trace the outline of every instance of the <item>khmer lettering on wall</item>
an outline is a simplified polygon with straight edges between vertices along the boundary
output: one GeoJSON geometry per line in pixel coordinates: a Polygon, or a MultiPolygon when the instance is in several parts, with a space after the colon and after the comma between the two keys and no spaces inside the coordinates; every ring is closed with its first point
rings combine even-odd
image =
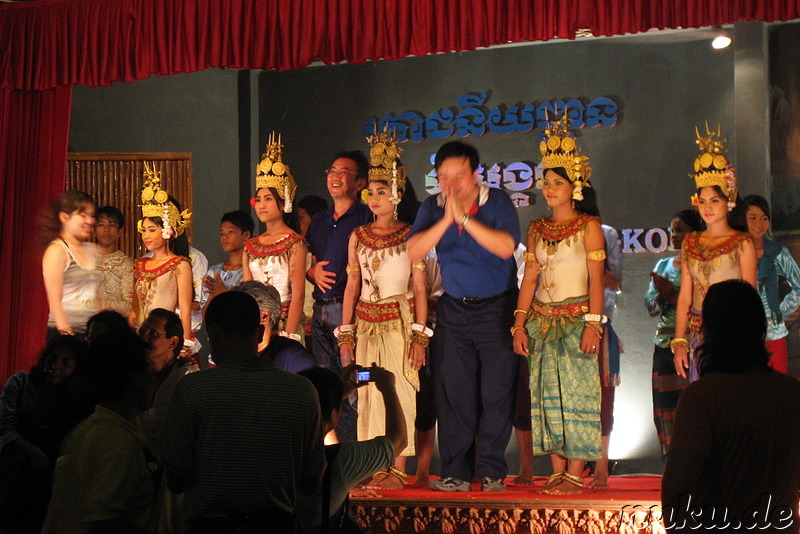
{"type": "Polygon", "coordinates": [[[376,128],[381,129],[388,125],[399,141],[421,141],[425,139],[443,139],[451,136],[466,137],[473,135],[481,136],[487,133],[506,134],[531,131],[535,128],[544,128],[549,120],[567,113],[571,120],[571,129],[591,128],[600,126],[613,127],[617,121],[620,106],[609,97],[596,97],[587,104],[576,98],[566,100],[556,99],[538,104],[530,103],[500,104],[491,108],[487,106],[491,91],[468,93],[458,98],[457,105],[443,108],[426,115],[416,110],[409,110],[397,114],[389,113],[380,118],[374,116],[367,119],[363,130],[365,135],[371,135],[376,128]]]}

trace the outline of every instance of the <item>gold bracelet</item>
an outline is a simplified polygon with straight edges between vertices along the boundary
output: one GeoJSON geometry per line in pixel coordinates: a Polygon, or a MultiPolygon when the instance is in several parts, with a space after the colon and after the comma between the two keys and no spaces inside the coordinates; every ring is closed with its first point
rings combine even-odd
{"type": "Polygon", "coordinates": [[[423,260],[419,260],[419,261],[412,263],[412,268],[414,268],[422,271],[426,271],[426,264],[423,260]]]}
{"type": "Polygon", "coordinates": [[[354,266],[352,266],[348,264],[347,266],[346,264],[346,272],[347,274],[351,274],[360,273],[360,268],[358,265],[354,266]]]}
{"type": "Polygon", "coordinates": [[[523,313],[527,315],[528,311],[523,309],[515,309],[513,315],[514,313],[514,316],[519,313],[523,313]]]}
{"type": "Polygon", "coordinates": [[[525,252],[523,255],[523,260],[526,262],[533,262],[537,261],[535,253],[531,252],[525,252]]]}
{"type": "Polygon", "coordinates": [[[349,344],[355,348],[355,335],[351,332],[340,332],[338,339],[338,346],[342,346],[344,344],[349,344]]]}
{"type": "Polygon", "coordinates": [[[411,341],[417,343],[423,347],[428,347],[430,342],[430,338],[419,332],[413,331],[411,335],[411,341]]]}
{"type": "Polygon", "coordinates": [[[525,327],[524,326],[520,326],[514,325],[516,326],[512,326],[510,330],[512,337],[513,337],[516,331],[519,330],[523,331],[527,336],[527,331],[525,327]]]}
{"type": "Polygon", "coordinates": [[[603,328],[600,322],[585,321],[587,322],[584,322],[585,327],[589,327],[591,329],[597,334],[599,338],[602,338],[603,334],[603,328]]]}
{"type": "Polygon", "coordinates": [[[676,337],[671,340],[669,345],[670,349],[673,354],[680,348],[686,349],[687,351],[691,348],[687,339],[682,337],[676,337]]]}

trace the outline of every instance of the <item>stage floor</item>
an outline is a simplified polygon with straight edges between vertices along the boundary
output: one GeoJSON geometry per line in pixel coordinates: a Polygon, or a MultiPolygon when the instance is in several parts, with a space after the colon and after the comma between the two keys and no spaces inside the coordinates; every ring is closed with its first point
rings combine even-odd
{"type": "Polygon", "coordinates": [[[420,533],[424,532],[448,534],[463,533],[476,534],[484,532],[508,534],[522,532],[540,534],[551,532],[561,534],[576,533],[599,534],[609,532],[631,533],[644,529],[652,533],[664,532],[660,516],[660,498],[661,476],[611,476],[608,489],[585,489],[582,494],[567,496],[542,495],[536,491],[546,483],[546,477],[536,477],[534,487],[510,485],[512,478],[507,478],[508,492],[480,492],[480,484],[472,484],[476,491],[447,493],[431,491],[426,485],[411,484],[402,490],[378,490],[375,496],[355,496],[350,499],[351,510],[360,525],[375,532],[420,533]]]}

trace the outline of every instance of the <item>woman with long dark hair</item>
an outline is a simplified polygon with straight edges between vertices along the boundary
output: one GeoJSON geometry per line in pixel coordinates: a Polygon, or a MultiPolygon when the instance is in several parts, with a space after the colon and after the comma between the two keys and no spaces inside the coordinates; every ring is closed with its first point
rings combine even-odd
{"type": "Polygon", "coordinates": [[[705,231],[688,234],[684,241],[681,254],[682,268],[681,290],[678,297],[675,336],[670,343],[676,373],[693,381],[697,378],[694,350],[702,341],[702,316],[700,312],[706,293],[711,285],[724,280],[742,279],[756,287],[757,258],[752,238],[746,233],[735,230],[730,223],[729,213],[735,208],[738,193],[734,168],[723,154],[724,148],[719,132],[711,132],[707,127],[707,136],[702,136],[696,131],[701,155],[696,158],[694,179],[697,191],[692,200],[705,224],[705,231]],[[685,338],[688,330],[690,338],[685,338]]]}
{"type": "Polygon", "coordinates": [[[529,358],[533,446],[533,454],[550,454],[554,473],[541,493],[558,495],[580,493],[583,489],[582,473],[586,462],[601,459],[601,391],[598,356],[604,324],[608,319],[603,315],[605,242],[599,219],[595,193],[589,181],[591,174],[587,156],[580,155],[574,138],[570,134],[568,117],[548,125],[540,146],[544,176],[539,185],[552,214],[532,222],[528,230],[524,277],[521,286],[512,329],[514,352],[529,358]]]}
{"type": "Polygon", "coordinates": [[[730,280],[711,285],[702,304],[704,341],[696,349],[699,380],[683,390],[676,413],[674,429],[662,483],[662,502],[667,530],[691,532],[702,526],[704,531],[736,531],[799,532],[797,490],[800,484],[800,384],[797,380],[769,368],[769,354],[764,344],[767,327],[765,311],[758,293],[751,284],[738,280],[730,280]]]}
{"type": "MultiPolygon", "coordinates": [[[[347,280],[344,296],[342,319],[343,324],[336,329],[343,367],[355,363],[365,368],[375,364],[388,370],[396,377],[396,389],[406,421],[409,445],[396,457],[394,467],[377,473],[367,485],[378,487],[400,489],[406,481],[405,469],[407,457],[415,455],[414,424],[416,416],[416,394],[420,387],[419,370],[426,360],[425,349],[433,332],[426,326],[427,312],[427,293],[424,261],[411,264],[406,246],[414,216],[416,199],[406,175],[406,168],[400,164],[399,157],[402,150],[392,136],[385,131],[369,137],[371,145],[371,162],[367,188],[362,191],[362,198],[375,216],[374,222],[356,228],[350,236],[348,247],[347,280]]],[[[385,434],[386,417],[381,393],[372,382],[358,389],[358,436],[360,440],[372,439],[385,434]]]]}
{"type": "MultiPolygon", "coordinates": [[[[682,390],[688,385],[688,381],[676,374],[670,345],[675,333],[675,328],[677,301],[682,279],[681,259],[678,255],[660,259],[650,273],[651,281],[644,299],[645,306],[651,317],[658,317],[656,334],[653,339],[654,344],[652,384],[653,396],[653,414],[664,462],[671,436],[675,410],[682,390]]],[[[677,212],[670,223],[671,244],[673,249],[680,251],[685,237],[692,232],[698,232],[702,230],[701,218],[695,209],[687,209],[677,212]]]]}
{"type": "Polygon", "coordinates": [[[49,502],[52,473],[62,440],[73,427],[91,413],[91,405],[85,383],[80,377],[87,350],[86,344],[76,336],[58,335],[50,340],[42,352],[36,364],[28,371],[20,371],[8,379],[0,397],[0,532],[39,532],[49,502]]]}
{"type": "Polygon", "coordinates": [[[242,281],[254,280],[271,285],[277,289],[281,297],[281,318],[279,324],[279,334],[305,344],[303,325],[303,309],[305,289],[306,243],[298,232],[299,228],[292,204],[296,193],[296,185],[288,166],[282,162],[282,143],[273,133],[258,168],[256,179],[256,193],[251,202],[259,220],[267,225],[264,233],[246,241],[243,252],[242,271],[242,281]]]}
{"type": "Polygon", "coordinates": [[[749,195],[742,200],[748,232],[753,239],[758,258],[758,289],[767,315],[768,323],[766,342],[767,349],[771,353],[770,362],[771,367],[783,373],[788,373],[788,354],[787,341],[788,331],[784,319],[795,312],[800,304],[800,269],[787,248],[765,237],[769,230],[771,217],[769,204],[765,198],[757,195],[749,195]],[[779,296],[779,277],[783,277],[791,289],[781,300],[779,296]]]}
{"type": "Polygon", "coordinates": [[[190,223],[191,214],[185,210],[181,212],[175,199],[171,197],[160,187],[160,174],[145,164],[145,179],[142,194],[142,218],[137,224],[145,246],[152,256],[139,258],[135,263],[134,303],[128,320],[134,328],[138,329],[153,309],[161,308],[173,311],[180,308],[186,354],[192,354],[194,335],[191,328],[191,308],[194,295],[188,241],[184,232],[190,223]]]}

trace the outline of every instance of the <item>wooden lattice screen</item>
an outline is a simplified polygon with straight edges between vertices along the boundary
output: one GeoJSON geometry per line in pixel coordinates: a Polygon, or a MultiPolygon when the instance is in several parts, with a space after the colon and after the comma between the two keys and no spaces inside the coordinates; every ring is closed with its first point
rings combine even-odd
{"type": "MultiPolygon", "coordinates": [[[[161,175],[161,186],[181,204],[181,208],[192,210],[192,177],[191,154],[187,152],[167,153],[144,153],[93,152],[89,153],[68,153],[66,190],[80,190],[93,195],[98,207],[111,204],[122,211],[126,220],[120,240],[120,249],[131,258],[139,258],[144,251],[137,229],[137,222],[141,217],[140,204],[144,170],[144,162],[152,163],[161,175]]],[[[191,244],[191,226],[187,232],[191,244]]]]}

